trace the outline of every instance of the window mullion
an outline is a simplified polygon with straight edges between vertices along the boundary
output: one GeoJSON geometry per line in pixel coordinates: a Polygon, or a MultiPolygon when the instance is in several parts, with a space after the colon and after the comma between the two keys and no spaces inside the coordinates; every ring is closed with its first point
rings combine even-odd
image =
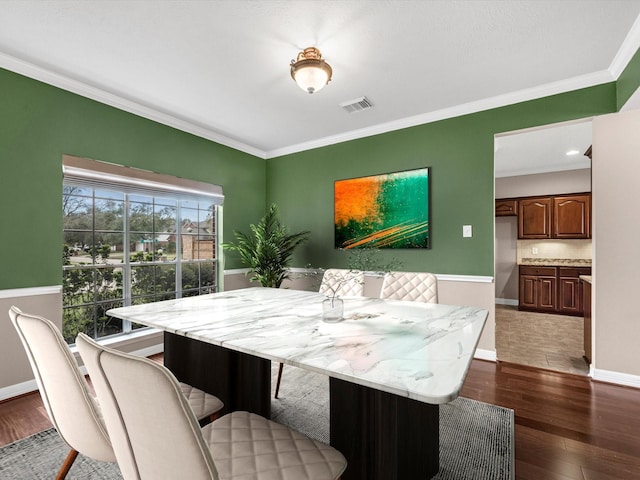
{"type": "MultiPolygon", "coordinates": [[[[129,195],[125,193],[124,200],[123,229],[123,303],[126,307],[132,304],[131,282],[132,278],[130,255],[130,233],[129,229],[130,219],[130,210],[129,195]]],[[[123,330],[127,332],[131,331],[131,322],[126,320],[123,323],[123,330]]]]}
{"type": "Polygon", "coordinates": [[[96,197],[95,190],[93,190],[92,195],[92,230],[90,251],[92,259],[92,264],[94,268],[92,269],[93,289],[93,295],[94,299],[93,306],[93,338],[98,338],[98,331],[97,327],[98,323],[98,305],[95,299],[98,298],[97,277],[97,269],[95,268],[96,262],[96,197]]]}
{"type": "Polygon", "coordinates": [[[182,201],[178,199],[177,203],[175,232],[176,230],[176,259],[175,268],[176,276],[175,280],[176,290],[176,298],[182,298],[182,201]]]}

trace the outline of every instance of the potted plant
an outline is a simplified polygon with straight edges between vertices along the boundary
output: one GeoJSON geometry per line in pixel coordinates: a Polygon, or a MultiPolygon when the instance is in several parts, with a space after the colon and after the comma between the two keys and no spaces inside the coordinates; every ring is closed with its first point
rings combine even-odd
{"type": "Polygon", "coordinates": [[[244,265],[248,266],[253,275],[251,280],[259,282],[261,286],[279,288],[283,280],[288,278],[288,268],[293,252],[297,246],[307,240],[310,232],[306,231],[295,233],[289,233],[288,229],[279,222],[277,205],[272,204],[265,215],[258,224],[250,224],[251,233],[247,234],[237,231],[233,231],[237,242],[223,244],[224,248],[238,253],[244,265]]]}

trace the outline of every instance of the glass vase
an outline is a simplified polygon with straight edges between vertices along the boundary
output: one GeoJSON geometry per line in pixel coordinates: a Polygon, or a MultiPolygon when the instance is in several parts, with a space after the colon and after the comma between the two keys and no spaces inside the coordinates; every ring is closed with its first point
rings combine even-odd
{"type": "Polygon", "coordinates": [[[330,323],[335,323],[341,321],[343,318],[343,300],[339,298],[335,297],[329,297],[324,300],[322,305],[323,309],[323,321],[330,323]]]}

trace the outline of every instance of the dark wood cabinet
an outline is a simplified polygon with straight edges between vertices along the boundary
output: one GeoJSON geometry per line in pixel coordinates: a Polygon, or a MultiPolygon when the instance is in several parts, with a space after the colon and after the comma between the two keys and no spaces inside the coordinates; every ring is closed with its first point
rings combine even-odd
{"type": "Polygon", "coordinates": [[[591,275],[591,267],[563,267],[547,266],[543,267],[527,266],[520,266],[519,273],[519,309],[550,313],[555,313],[580,316],[584,313],[582,288],[579,277],[581,275],[591,275]]]}
{"type": "Polygon", "coordinates": [[[591,208],[591,193],[562,195],[543,197],[530,197],[518,199],[518,239],[586,239],[591,238],[591,220],[590,216],[591,208]]]}
{"type": "Polygon", "coordinates": [[[591,275],[591,267],[558,267],[558,285],[559,291],[558,296],[559,300],[558,307],[559,313],[582,316],[584,312],[583,297],[583,290],[579,277],[582,275],[591,275]]]}
{"type": "Polygon", "coordinates": [[[547,239],[552,238],[552,197],[534,197],[532,198],[523,198],[518,200],[518,239],[547,239]]]}
{"type": "Polygon", "coordinates": [[[495,216],[517,216],[518,213],[517,208],[517,199],[497,199],[495,202],[495,216]]]}
{"type": "Polygon", "coordinates": [[[591,194],[582,194],[580,195],[570,195],[553,197],[553,238],[570,238],[574,239],[579,238],[591,238],[590,229],[591,194]]]}
{"type": "Polygon", "coordinates": [[[557,271],[556,267],[542,267],[520,266],[520,273],[519,304],[519,309],[549,312],[555,312],[557,309],[557,271]]]}
{"type": "Polygon", "coordinates": [[[559,301],[558,310],[562,313],[577,315],[581,314],[582,310],[582,298],[580,280],[576,278],[559,277],[558,285],[559,289],[559,301]]]}

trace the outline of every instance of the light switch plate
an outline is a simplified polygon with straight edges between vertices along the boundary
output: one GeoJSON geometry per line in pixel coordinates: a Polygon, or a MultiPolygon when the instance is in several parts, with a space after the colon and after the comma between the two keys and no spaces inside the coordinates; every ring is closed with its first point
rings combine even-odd
{"type": "Polygon", "coordinates": [[[472,237],[472,225],[463,225],[463,237],[465,238],[472,237]]]}

